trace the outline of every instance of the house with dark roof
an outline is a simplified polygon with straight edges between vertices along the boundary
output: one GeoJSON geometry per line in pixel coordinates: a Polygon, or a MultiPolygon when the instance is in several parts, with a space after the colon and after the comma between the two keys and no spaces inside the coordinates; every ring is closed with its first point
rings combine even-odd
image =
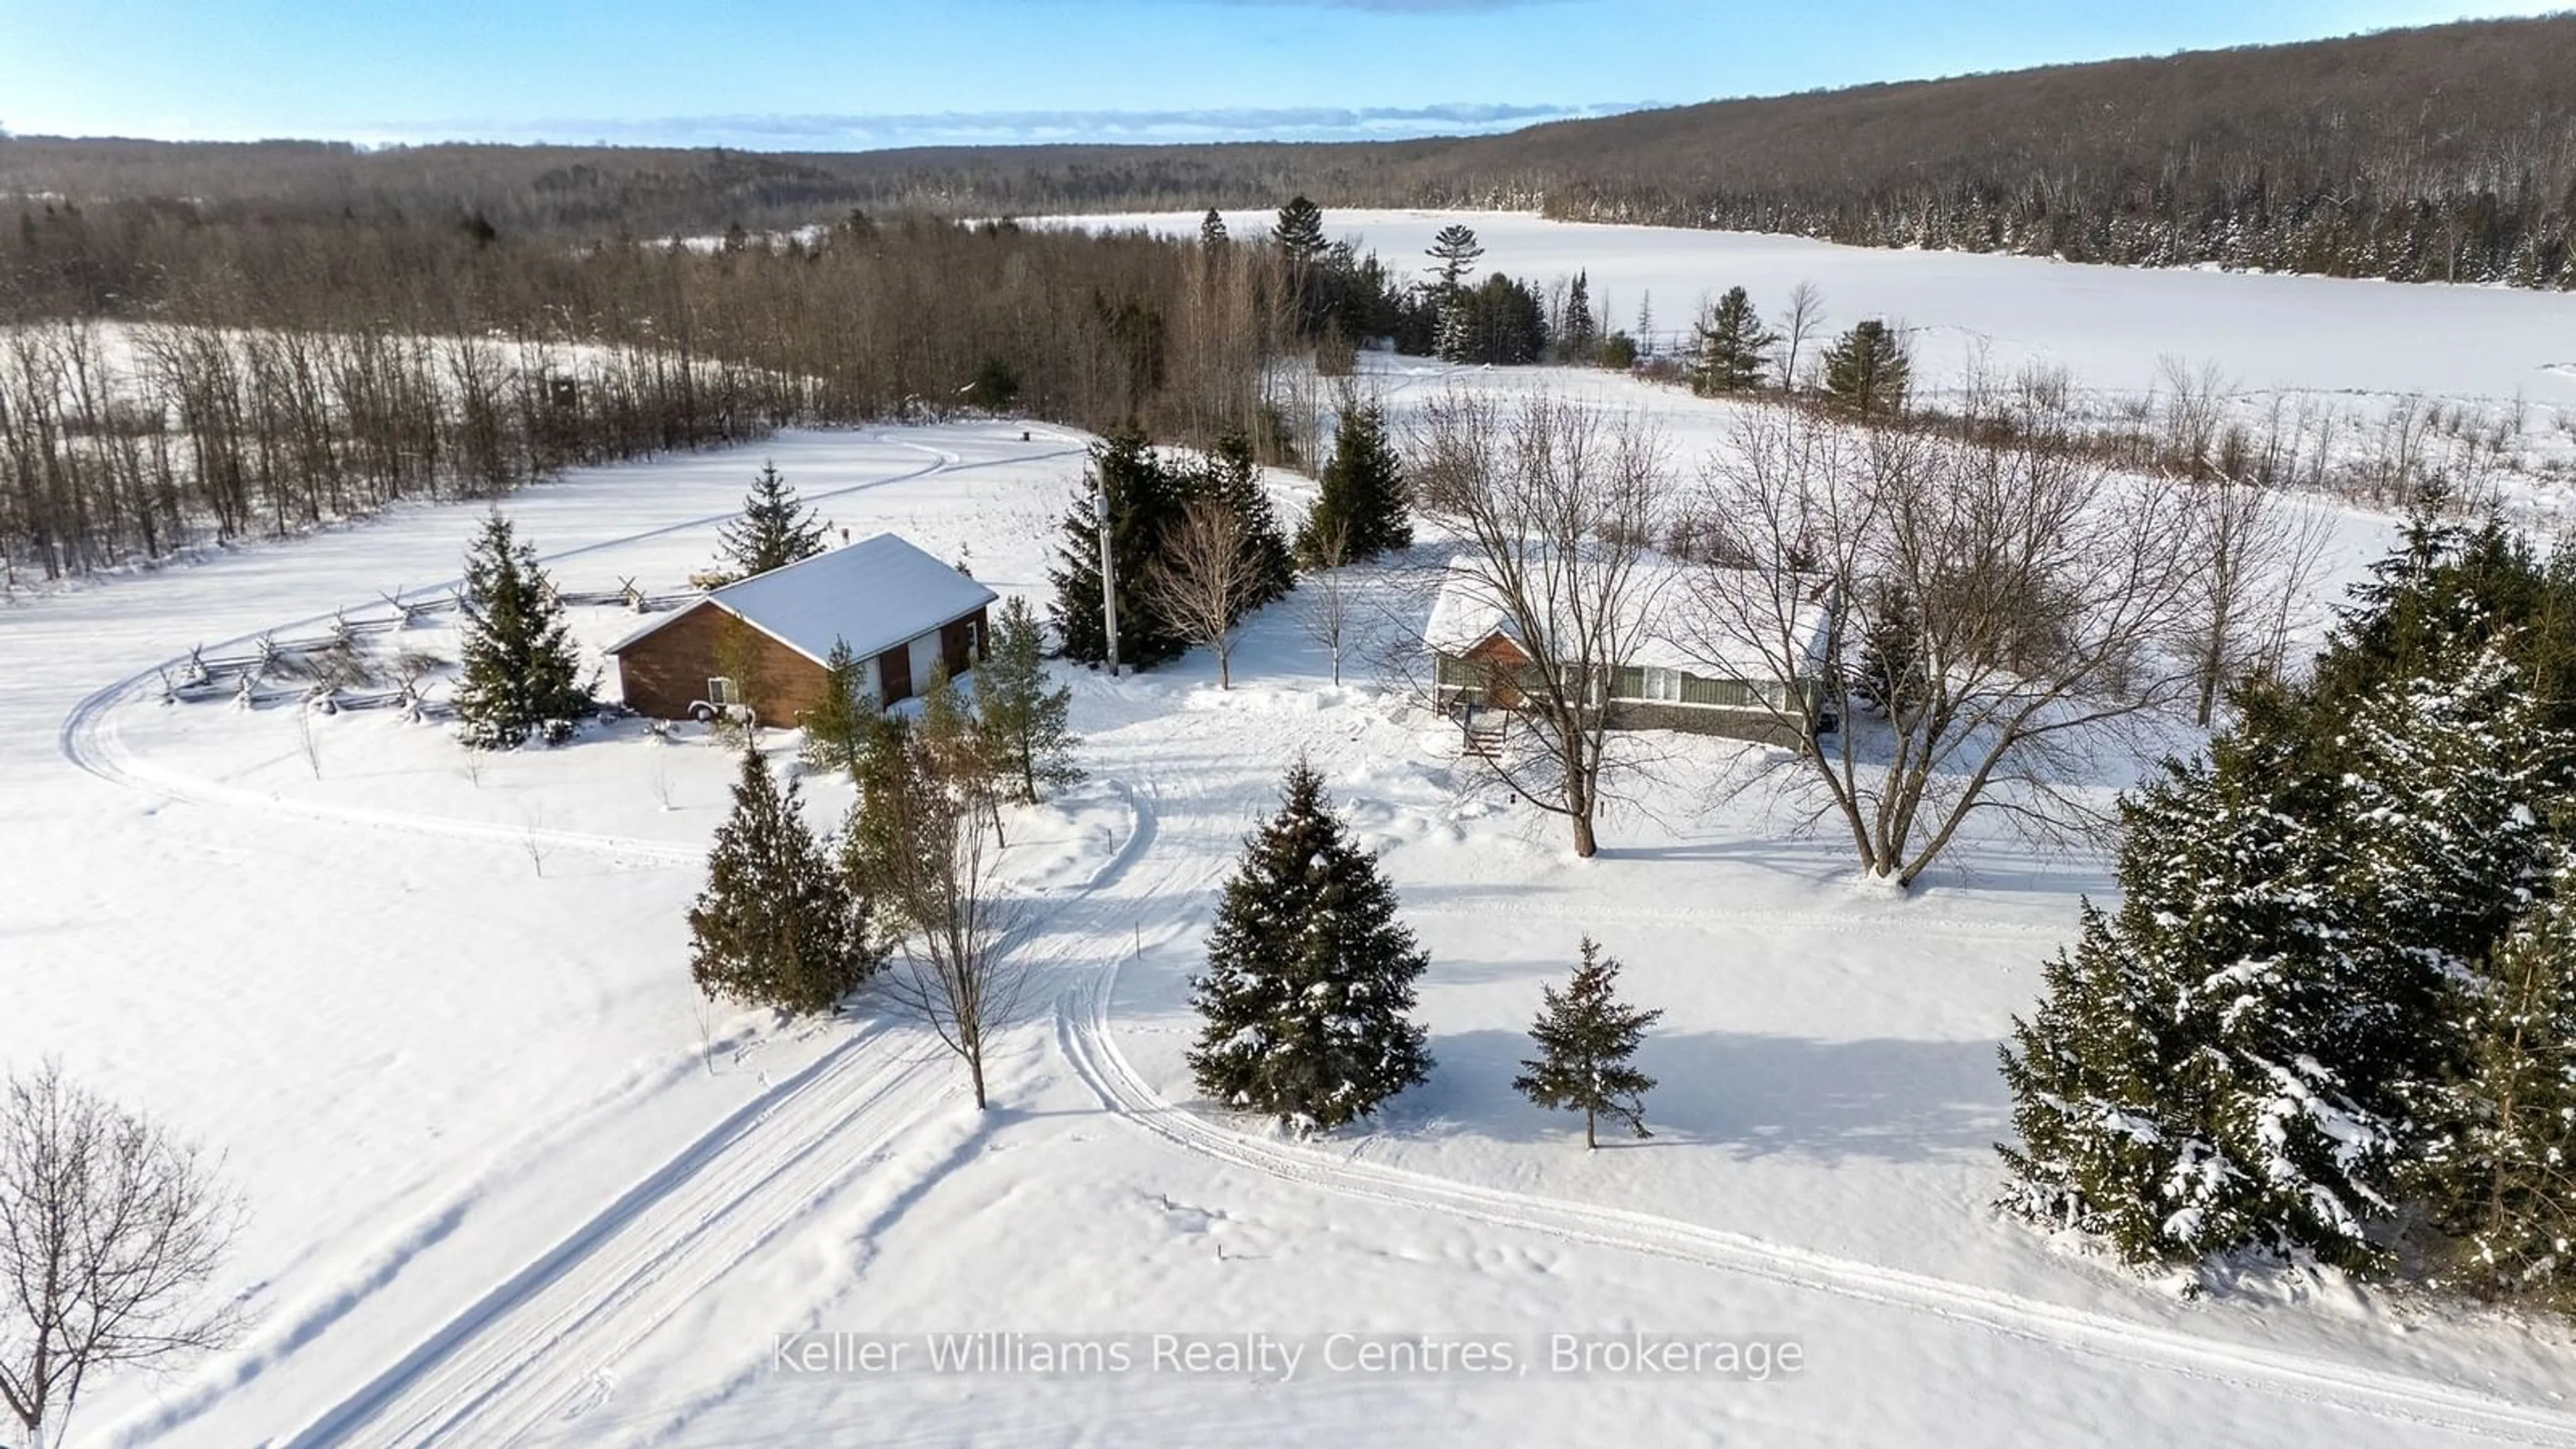
{"type": "Polygon", "coordinates": [[[709,719],[729,707],[749,706],[765,725],[790,726],[825,697],[829,679],[827,661],[836,644],[845,644],[864,661],[864,693],[884,706],[915,695],[943,665],[952,678],[963,674],[983,655],[994,591],[895,534],[880,534],[726,586],[643,626],[612,646],[625,706],[649,717],[709,719]]]}

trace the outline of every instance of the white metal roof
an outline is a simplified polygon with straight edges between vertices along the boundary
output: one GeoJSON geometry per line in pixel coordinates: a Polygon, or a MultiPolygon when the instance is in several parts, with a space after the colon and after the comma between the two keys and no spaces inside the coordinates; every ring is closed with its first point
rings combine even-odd
{"type": "MultiPolygon", "coordinates": [[[[1679,670],[1705,678],[1768,680],[1777,674],[1766,657],[1777,650],[1740,637],[1708,603],[1709,574],[1725,572],[1651,553],[1636,558],[1625,581],[1621,622],[1614,632],[1628,654],[1624,664],[1679,670]]],[[[1498,635],[1527,648],[1520,623],[1499,599],[1480,560],[1471,553],[1452,557],[1425,629],[1425,641],[1433,650],[1457,657],[1498,635]]],[[[1792,632],[1802,647],[1797,672],[1803,676],[1822,660],[1830,641],[1831,609],[1819,598],[1800,604],[1792,632]]],[[[1583,566],[1575,566],[1568,587],[1586,589],[1583,566]]]]}
{"type": "MultiPolygon", "coordinates": [[[[826,661],[836,641],[863,658],[895,647],[975,612],[999,598],[993,591],[895,534],[885,532],[715,590],[705,599],[819,663],[826,661]]],[[[619,654],[689,611],[685,607],[643,626],[611,646],[607,653],[619,654]]]]}

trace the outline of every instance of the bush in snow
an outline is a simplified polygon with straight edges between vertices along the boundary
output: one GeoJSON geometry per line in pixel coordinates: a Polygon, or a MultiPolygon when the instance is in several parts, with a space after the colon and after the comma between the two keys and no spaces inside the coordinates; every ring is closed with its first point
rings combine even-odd
{"type": "Polygon", "coordinates": [[[571,737],[572,722],[596,712],[591,686],[581,680],[576,652],[568,639],[560,605],[529,544],[515,540],[510,522],[497,512],[489,517],[468,556],[463,602],[462,674],[453,696],[461,740],[473,749],[513,749],[535,734],[551,745],[571,737]]]}
{"type": "Polygon", "coordinates": [[[882,964],[882,952],[872,940],[869,898],[848,888],[830,856],[801,821],[798,784],[779,785],[756,750],[745,750],[730,812],[713,841],[706,885],[689,912],[692,977],[709,998],[772,1007],[787,1015],[828,1014],[882,964]]]}
{"type": "Polygon", "coordinates": [[[1513,1087],[1542,1109],[1577,1111],[1584,1115],[1587,1150],[1597,1147],[1596,1120],[1604,1115],[1625,1121],[1638,1139],[1652,1136],[1643,1123],[1642,1098],[1656,1083],[1628,1064],[1646,1031],[1663,1013],[1631,1007],[1615,998],[1616,979],[1621,968],[1616,958],[1601,958],[1598,945],[1587,935],[1580,944],[1581,962],[1563,992],[1543,987],[1543,1009],[1530,1034],[1541,1055],[1522,1062],[1525,1072],[1513,1080],[1513,1087]]]}
{"type": "Polygon", "coordinates": [[[1193,980],[1194,1002],[1205,1024],[1188,1060],[1201,1092],[1231,1108],[1274,1116],[1293,1132],[1327,1131],[1373,1111],[1383,1100],[1425,1079],[1432,1065],[1422,1028],[1407,1017],[1427,956],[1397,918],[1394,892],[1331,810],[1319,776],[1302,760],[1287,774],[1280,811],[1249,838],[1237,872],[1226,888],[1209,941],[1207,970],[1193,980]]]}

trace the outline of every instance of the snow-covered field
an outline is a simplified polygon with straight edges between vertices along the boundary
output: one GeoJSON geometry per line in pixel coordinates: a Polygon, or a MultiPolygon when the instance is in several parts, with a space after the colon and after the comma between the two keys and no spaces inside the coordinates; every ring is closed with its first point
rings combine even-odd
{"type": "MultiPolygon", "coordinates": [[[[1090,781],[1013,828],[1039,972],[1032,1008],[1001,1044],[990,1113],[919,1031],[876,1015],[789,1030],[703,1004],[686,977],[683,917],[731,767],[711,741],[612,725],[565,747],[477,762],[434,729],[375,711],[313,719],[311,758],[290,706],[160,705],[156,664],[453,577],[475,514],[422,508],[302,541],[0,608],[0,1061],[57,1052],[73,1074],[222,1148],[250,1213],[225,1279],[253,1323],[239,1347],[166,1380],[111,1379],[83,1405],[74,1440],[119,1445],[1570,1443],[2576,1443],[2564,1330],[2481,1319],[2319,1277],[2266,1280],[2195,1298],[2128,1276],[2003,1221],[1989,1207],[2007,1115],[1994,1049],[2103,867],[1989,845],[1909,901],[1855,890],[1835,849],[1716,791],[1730,747],[1680,741],[1650,805],[1609,821],[1599,859],[1572,860],[1554,821],[1475,789],[1439,730],[1361,672],[1340,689],[1284,605],[1250,624],[1226,693],[1203,656],[1130,681],[1071,673],[1090,781]],[[1237,843],[1301,751],[1383,859],[1434,962],[1421,994],[1438,1072],[1368,1128],[1298,1145],[1191,1100],[1186,981],[1237,843]],[[1627,963],[1630,994],[1668,1013],[1642,1054],[1656,1138],[1591,1153],[1507,1090],[1542,981],[1560,978],[1587,930],[1627,963]],[[1561,1372],[1545,1350],[1556,1333],[1796,1342],[1802,1366],[1766,1378],[1561,1372]],[[928,1366],[923,1334],[1126,1335],[1130,1373],[955,1375],[928,1366]],[[1339,1334],[1508,1342],[1511,1372],[1360,1371],[1339,1334]],[[775,1335],[820,1330],[907,1340],[899,1371],[796,1373],[779,1362],[775,1335]],[[1302,1356],[1193,1370],[1155,1355],[1153,1334],[1264,1337],[1302,1356]]],[[[1003,591],[1043,596],[1053,519],[1078,482],[1080,437],[975,425],[787,436],[759,448],[578,473],[507,505],[567,589],[677,585],[765,456],[836,526],[897,529],[1003,591]]],[[[1456,378],[1474,387],[1554,386],[1657,412],[1681,462],[1724,439],[1725,408],[1601,374],[1528,372],[1456,378]]],[[[2385,523],[2338,514],[2338,567],[2369,556],[2385,523]]],[[[1399,409],[1445,375],[1406,364],[1377,379],[1399,409]]],[[[2313,343],[2316,385],[2342,386],[2343,342],[2313,343]]],[[[633,622],[604,607],[574,620],[593,647],[633,622]]],[[[828,824],[847,794],[815,779],[807,808],[828,824]]],[[[2009,259],[1859,256],[1935,269],[2009,259]]],[[[2193,285],[2270,289],[2279,279],[2192,276],[2193,285]]]]}
{"type": "MultiPolygon", "coordinates": [[[[1859,319],[1884,318],[1910,339],[1918,394],[1941,403],[1972,370],[2004,380],[2031,366],[2062,371],[2099,417],[2176,392],[2167,362],[2223,395],[2225,416],[2258,440],[2272,433],[2337,466],[2366,472],[2402,457],[2448,472],[2456,485],[2495,492],[2528,516],[2560,520],[2576,482],[2576,293],[2230,273],[2209,269],[2135,269],[2067,264],[2023,256],[1861,248],[1777,235],[1553,222],[1525,213],[1335,209],[1325,214],[1330,235],[1376,253],[1402,278],[1427,277],[1426,250],[1437,231],[1455,222],[1473,228],[1485,251],[1476,265],[1546,289],[1584,273],[1601,327],[1627,330],[1667,353],[1685,349],[1701,303],[1736,285],[1775,323],[1802,282],[1819,290],[1822,317],[1807,357],[1859,319]]],[[[1052,223],[1195,236],[1201,213],[1051,218],[1052,223]]],[[[1261,236],[1276,218],[1267,211],[1224,212],[1231,235],[1261,236]]]]}

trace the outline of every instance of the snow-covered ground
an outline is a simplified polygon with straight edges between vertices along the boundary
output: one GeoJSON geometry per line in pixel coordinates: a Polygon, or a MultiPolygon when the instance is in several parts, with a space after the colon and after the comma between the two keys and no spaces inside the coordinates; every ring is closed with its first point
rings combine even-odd
{"type": "MultiPolygon", "coordinates": [[[[224,1281],[252,1316],[239,1347],[166,1380],[110,1379],[80,1411],[77,1441],[113,1445],[1395,1443],[2576,1443],[2564,1330],[2487,1320],[2318,1277],[2268,1280],[2197,1298],[2125,1275],[2001,1220],[1989,1207],[2008,1118],[1994,1050],[2103,866],[1987,844],[1910,901],[1856,890],[1835,848],[1716,790],[1733,747],[1677,740],[1647,804],[1609,821],[1601,858],[1572,860],[1556,822],[1476,788],[1439,731],[1362,667],[1340,688],[1286,604],[1250,623],[1226,693],[1203,655],[1129,681],[1070,671],[1090,781],[1012,827],[1038,973],[1030,1012],[1001,1042],[988,1114],[920,1031],[877,1014],[791,1029],[703,1004],[687,979],[684,913],[731,768],[710,740],[609,725],[565,748],[477,761],[430,727],[375,711],[312,719],[312,755],[290,705],[159,704],[158,664],[454,577],[474,512],[406,509],[367,525],[0,608],[0,1061],[57,1052],[73,1074],[222,1148],[250,1212],[224,1281]],[[1299,1145],[1191,1100],[1186,983],[1236,845],[1301,751],[1376,847],[1434,961],[1420,1001],[1439,1070],[1367,1128],[1299,1145]],[[1630,994],[1668,1013],[1643,1052],[1655,1138],[1595,1152],[1507,1090],[1529,1018],[1587,931],[1627,963],[1630,994]],[[1767,1378],[1558,1372],[1555,1333],[1796,1342],[1802,1367],[1767,1378]],[[935,1373],[923,1334],[1120,1335],[1127,1374],[935,1373]],[[1340,1334],[1506,1342],[1509,1372],[1361,1372],[1340,1334]],[[778,1359],[778,1333],[889,1335],[910,1344],[899,1371],[794,1373],[778,1359]],[[1265,1336],[1301,1358],[1193,1371],[1156,1358],[1153,1334],[1265,1336]]],[[[578,473],[507,504],[566,589],[672,586],[713,554],[716,526],[766,456],[838,527],[899,530],[1000,590],[1043,596],[1055,515],[1078,484],[1081,438],[1011,423],[785,436],[759,448],[578,473]]],[[[1681,463],[1724,439],[1726,408],[1596,373],[1473,374],[1398,363],[1375,380],[1398,408],[1436,386],[1555,387],[1657,412],[1681,463]]],[[[2347,572],[2385,537],[2384,521],[2337,514],[2337,565],[2347,572]]],[[[574,620],[593,647],[632,623],[601,607],[574,620]]],[[[847,793],[815,779],[807,809],[828,825],[847,793]]]]}
{"type": "MultiPolygon", "coordinates": [[[[1765,318],[1779,319],[1795,286],[1812,283],[1821,296],[1821,319],[1806,357],[1858,320],[1877,316],[1903,330],[1914,353],[1917,391],[1938,404],[1973,370],[2005,380],[2029,366],[2063,370],[2088,408],[2107,423],[2129,406],[2175,394],[2167,360],[2224,396],[2224,416],[2258,440],[2272,433],[2349,472],[2376,472],[2404,459],[2447,472],[2459,486],[2494,491],[2525,515],[2557,521],[2576,492],[2576,293],[2221,272],[2215,269],[2138,269],[2069,264],[2024,256],[1861,248],[1778,235],[1554,222],[1526,213],[1338,209],[1325,213],[1329,234],[1375,252],[1402,278],[1428,277],[1427,246],[1450,223],[1473,228],[1484,250],[1476,265],[1546,289],[1585,273],[1599,325],[1639,333],[1665,353],[1684,349],[1702,301],[1742,285],[1765,318]]],[[[1051,218],[1051,223],[1195,236],[1202,213],[1051,218]]],[[[1224,212],[1231,235],[1263,235],[1273,212],[1224,212]]]]}

